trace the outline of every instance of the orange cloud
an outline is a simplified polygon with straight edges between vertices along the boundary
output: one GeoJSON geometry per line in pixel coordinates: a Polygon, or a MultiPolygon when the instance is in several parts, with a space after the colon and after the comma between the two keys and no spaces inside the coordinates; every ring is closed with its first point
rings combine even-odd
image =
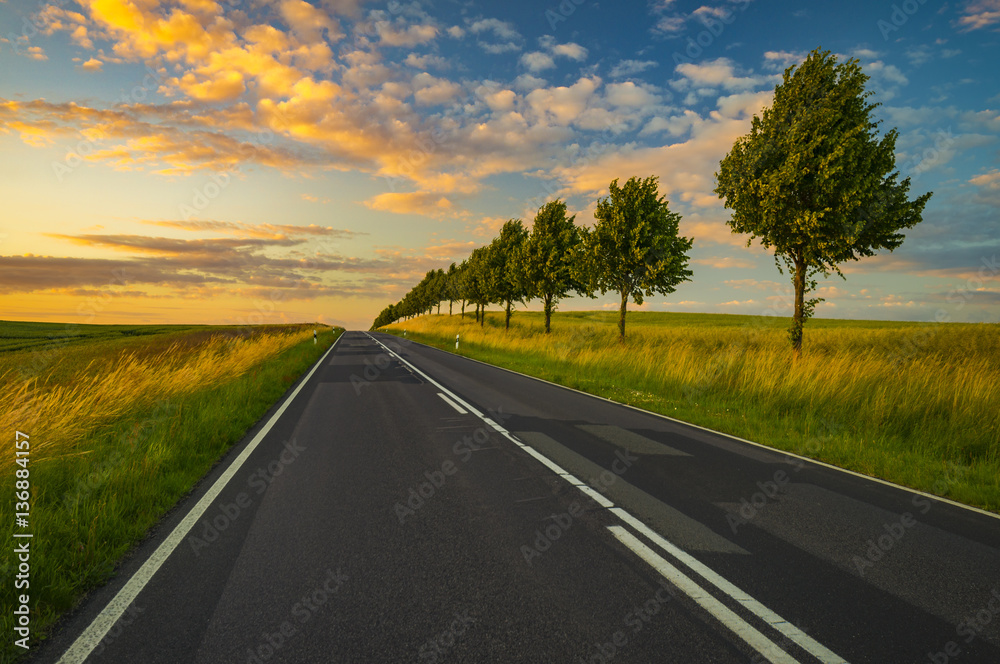
{"type": "Polygon", "coordinates": [[[425,248],[425,254],[430,258],[443,261],[447,261],[466,258],[478,244],[473,241],[460,242],[462,241],[450,241],[442,244],[429,246],[425,248]]]}
{"type": "Polygon", "coordinates": [[[452,202],[447,198],[433,192],[385,192],[363,202],[367,207],[374,210],[385,211],[401,214],[412,214],[436,218],[454,214],[452,202]]]}
{"type": "Polygon", "coordinates": [[[692,264],[705,265],[718,269],[732,269],[730,268],[751,269],[757,266],[753,261],[729,256],[723,256],[721,257],[712,257],[693,259],[690,261],[692,264]]]}

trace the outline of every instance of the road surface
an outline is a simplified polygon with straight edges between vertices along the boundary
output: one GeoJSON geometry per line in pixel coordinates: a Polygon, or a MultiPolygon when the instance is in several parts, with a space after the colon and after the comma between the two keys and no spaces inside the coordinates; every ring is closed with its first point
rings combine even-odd
{"type": "Polygon", "coordinates": [[[32,662],[239,663],[316,662],[800,662],[1000,663],[1000,522],[998,518],[386,335],[347,332],[287,399],[270,413],[122,565],[117,578],[91,596],[31,658],[32,662]]]}

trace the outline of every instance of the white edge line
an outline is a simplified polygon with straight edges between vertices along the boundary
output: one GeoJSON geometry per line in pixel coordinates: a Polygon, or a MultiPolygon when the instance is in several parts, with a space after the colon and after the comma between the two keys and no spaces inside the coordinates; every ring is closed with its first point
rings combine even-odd
{"type": "Polygon", "coordinates": [[[796,660],[748,623],[647,546],[620,525],[607,527],[617,539],[655,569],[658,573],[683,592],[730,630],[774,664],[800,664],[796,660]]]}
{"type": "Polygon", "coordinates": [[[345,330],[316,363],[258,433],[173,530],[63,654],[56,664],[82,664],[131,604],[153,576],[232,478],[268,433],[300,391],[333,350],[346,332],[345,330]]]}
{"type": "Polygon", "coordinates": [[[847,469],[789,451],[783,450],[699,425],[625,403],[556,383],[497,365],[491,364],[465,355],[461,355],[407,339],[411,343],[420,345],[510,373],[548,384],[553,386],[634,410],[644,414],[664,419],[679,424],[722,436],[778,454],[789,456],[803,461],[891,487],[907,493],[920,495],[937,502],[941,502],[1000,520],[1000,514],[962,503],[947,498],[847,469]]]}
{"type": "MultiPolygon", "coordinates": [[[[814,655],[824,664],[847,664],[846,660],[840,657],[787,621],[770,609],[661,536],[625,510],[620,508],[596,490],[582,482],[546,456],[532,447],[522,443],[508,433],[505,429],[480,413],[480,418],[514,442],[526,452],[621,520],[634,528],[714,585],[735,601],[749,610],[769,625],[814,655]]],[[[370,338],[403,363],[411,367],[434,385],[457,400],[466,403],[442,385],[369,334],[370,338]]],[[[653,551],[649,552],[662,561],[653,551]]]]}
{"type": "Polygon", "coordinates": [[[454,409],[460,414],[468,414],[468,411],[467,411],[449,398],[448,396],[443,393],[439,392],[438,396],[454,409]]]}
{"type": "Polygon", "coordinates": [[[789,622],[689,554],[674,545],[623,509],[613,507],[610,511],[641,534],[727,595],[733,598],[745,608],[815,657],[823,664],[848,664],[844,659],[818,642],[793,624],[789,622]]]}

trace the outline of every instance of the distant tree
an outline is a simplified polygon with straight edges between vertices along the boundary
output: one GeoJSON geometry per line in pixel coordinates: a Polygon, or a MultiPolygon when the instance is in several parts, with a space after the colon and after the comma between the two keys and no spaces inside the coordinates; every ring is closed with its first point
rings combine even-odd
{"type": "Polygon", "coordinates": [[[453,304],[458,295],[457,281],[458,277],[458,270],[454,262],[450,264],[447,271],[444,275],[444,296],[449,300],[449,316],[453,315],[453,304]]]}
{"type": "Polygon", "coordinates": [[[430,296],[432,301],[437,307],[437,313],[440,314],[440,308],[441,302],[446,296],[447,278],[443,269],[434,270],[434,275],[429,285],[430,291],[430,296]]]}
{"type": "Polygon", "coordinates": [[[390,304],[376,317],[370,329],[374,330],[390,324],[398,320],[398,311],[396,305],[390,304]]]}
{"type": "Polygon", "coordinates": [[[464,260],[456,267],[454,272],[450,279],[449,284],[452,291],[452,296],[461,303],[461,317],[464,318],[465,309],[467,300],[465,281],[468,271],[468,261],[464,260]]]}
{"type": "Polygon", "coordinates": [[[593,230],[581,229],[586,259],[581,276],[589,280],[591,288],[604,293],[611,291],[618,292],[620,299],[619,322],[620,339],[624,340],[627,305],[631,297],[638,305],[654,293],[667,294],[674,292],[678,284],[689,280],[692,273],[687,268],[689,251],[693,240],[678,236],[680,215],[670,211],[666,200],[658,194],[657,176],[644,179],[632,177],[620,188],[616,179],[610,183],[608,197],[598,201],[595,216],[598,221],[593,230]]]}
{"type": "Polygon", "coordinates": [[[789,334],[795,358],[801,354],[804,323],[820,299],[804,300],[805,293],[816,288],[816,274],[841,273],[839,263],[873,255],[879,249],[895,250],[905,240],[900,230],[917,224],[931,192],[909,201],[910,178],[899,181],[895,166],[895,144],[898,132],[893,128],[880,139],[872,111],[880,105],[865,101],[872,93],[864,89],[868,79],[855,58],[838,65],[836,57],[817,48],[797,67],[786,68],[782,83],[775,87],[773,104],[753,119],[750,133],[738,139],[720,165],[715,191],[733,213],[729,223],[734,232],[745,233],[773,250],[779,271],[783,263],[791,274],[795,293],[793,320],[789,334]]]}
{"type": "Polygon", "coordinates": [[[488,247],[480,247],[475,249],[466,261],[466,266],[463,280],[465,296],[469,302],[476,306],[476,321],[484,325],[484,307],[489,302],[488,285],[488,279],[486,263],[487,263],[486,255],[488,251],[488,247]]]}
{"type": "Polygon", "coordinates": [[[521,267],[521,257],[528,234],[520,219],[511,219],[504,224],[499,234],[488,247],[486,254],[486,267],[488,299],[503,304],[505,308],[505,329],[509,329],[513,302],[523,302],[527,294],[521,267]]]}
{"type": "Polygon", "coordinates": [[[566,204],[560,199],[544,204],[536,214],[531,232],[523,246],[521,270],[527,297],[532,298],[537,297],[542,300],[545,322],[545,332],[550,333],[551,316],[558,301],[574,290],[581,294],[587,294],[586,286],[577,279],[574,264],[581,240],[580,232],[574,222],[575,216],[567,218],[566,204]]]}

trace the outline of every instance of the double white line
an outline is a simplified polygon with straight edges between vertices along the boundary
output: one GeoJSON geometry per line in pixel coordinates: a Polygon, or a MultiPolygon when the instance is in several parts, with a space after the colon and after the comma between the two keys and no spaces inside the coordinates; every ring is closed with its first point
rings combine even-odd
{"type": "MultiPolygon", "coordinates": [[[[571,474],[556,463],[533,448],[525,444],[480,411],[369,334],[370,338],[387,352],[440,390],[439,396],[460,412],[464,410],[474,415],[617,517],[621,522],[634,530],[706,583],[712,586],[770,627],[807,652],[823,664],[847,664],[846,660],[830,650],[699,561],[658,534],[641,521],[571,474]]],[[[732,610],[625,527],[617,525],[607,527],[615,538],[648,563],[667,580],[683,592],[773,664],[800,664],[800,662],[732,610]]]]}

